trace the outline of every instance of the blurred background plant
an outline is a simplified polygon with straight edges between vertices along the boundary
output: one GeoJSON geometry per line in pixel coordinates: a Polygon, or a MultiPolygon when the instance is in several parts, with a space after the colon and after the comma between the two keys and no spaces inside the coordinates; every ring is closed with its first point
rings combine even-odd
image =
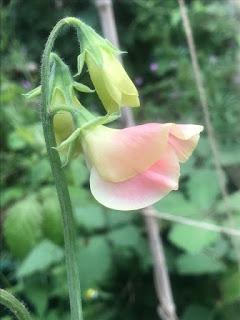
{"type": "MultiPolygon", "coordinates": [[[[36,320],[69,319],[64,261],[62,225],[58,204],[44,144],[39,111],[40,100],[28,101],[21,95],[38,85],[41,53],[50,30],[59,19],[68,15],[79,17],[101,32],[96,9],[93,1],[72,0],[30,1],[1,1],[1,190],[1,247],[0,286],[7,289],[25,302],[36,320]]],[[[73,160],[66,170],[67,177],[73,202],[78,231],[79,263],[84,301],[85,320],[157,319],[156,300],[152,278],[152,264],[142,220],[137,213],[114,212],[102,207],[93,200],[88,189],[88,173],[81,157],[73,160]]],[[[138,87],[143,107],[134,112],[139,123],[150,121],[204,123],[194,80],[177,0],[115,0],[114,5],[122,49],[129,52],[124,57],[127,69],[138,87]]],[[[239,101],[240,71],[239,6],[236,1],[193,0],[187,2],[200,62],[208,94],[211,116],[221,151],[221,162],[225,170],[225,181],[230,193],[229,202],[236,228],[240,226],[240,150],[239,101]]],[[[161,228],[175,300],[180,318],[184,320],[238,320],[240,311],[240,274],[237,267],[237,259],[229,238],[219,234],[193,227],[162,221],[161,228]]],[[[190,218],[213,222],[225,226],[229,226],[224,203],[221,199],[207,136],[204,135],[192,159],[183,168],[180,191],[171,194],[154,207],[160,211],[190,218]]],[[[67,30],[56,43],[56,49],[76,74],[77,41],[67,30]]],[[[87,99],[83,94],[79,99],[94,110],[99,110],[96,96],[87,99]]],[[[12,319],[7,310],[1,310],[0,317],[4,320],[12,319]]],[[[84,71],[84,80],[89,81],[87,70],[84,71]]]]}

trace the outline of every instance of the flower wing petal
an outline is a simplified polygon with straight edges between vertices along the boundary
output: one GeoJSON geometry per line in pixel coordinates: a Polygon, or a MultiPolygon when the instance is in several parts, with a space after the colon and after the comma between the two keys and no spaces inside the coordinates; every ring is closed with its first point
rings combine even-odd
{"type": "Polygon", "coordinates": [[[135,210],[143,208],[153,204],[168,194],[172,190],[178,190],[178,181],[180,173],[179,165],[177,157],[172,149],[168,148],[168,149],[157,162],[146,171],[126,181],[114,183],[103,180],[95,168],[92,168],[90,178],[90,188],[92,193],[96,200],[106,207],[118,210],[135,210]]]}
{"type": "Polygon", "coordinates": [[[185,124],[172,124],[170,131],[169,139],[169,143],[177,154],[179,161],[184,162],[190,157],[193,151],[196,147],[200,136],[200,132],[203,131],[203,126],[199,125],[185,124]]]}

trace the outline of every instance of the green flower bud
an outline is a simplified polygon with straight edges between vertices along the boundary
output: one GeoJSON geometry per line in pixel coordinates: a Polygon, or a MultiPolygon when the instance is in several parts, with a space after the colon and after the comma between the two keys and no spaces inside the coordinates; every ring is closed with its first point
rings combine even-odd
{"type": "MultiPolygon", "coordinates": [[[[49,87],[49,111],[53,113],[53,127],[57,145],[59,145],[69,137],[75,130],[79,123],[82,124],[90,120],[88,116],[86,120],[86,111],[78,100],[74,90],[82,92],[89,93],[94,91],[85,85],[75,82],[68,67],[57,54],[51,53],[50,59],[51,61],[49,87]]],[[[68,145],[60,150],[61,154],[67,156],[67,160],[70,155],[78,154],[81,150],[80,142],[72,144],[70,149],[68,145]]],[[[41,94],[41,85],[25,95],[28,98],[32,98],[40,94],[41,94]]]]}
{"type": "Polygon", "coordinates": [[[121,52],[111,44],[108,40],[101,37],[90,27],[83,23],[81,23],[79,34],[82,47],[82,52],[78,58],[78,74],[81,72],[84,60],[88,67],[89,73],[98,95],[108,113],[117,112],[122,106],[136,107],[140,105],[137,89],[127,74],[117,57],[121,52]]]}

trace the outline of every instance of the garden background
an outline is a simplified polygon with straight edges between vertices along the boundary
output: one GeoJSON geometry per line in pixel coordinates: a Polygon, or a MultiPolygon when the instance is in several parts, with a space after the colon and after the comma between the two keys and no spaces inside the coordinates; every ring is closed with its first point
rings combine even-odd
{"type": "MultiPolygon", "coordinates": [[[[93,1],[40,0],[30,1],[1,1],[1,228],[0,287],[9,290],[25,303],[35,320],[46,320],[69,319],[68,295],[65,270],[61,216],[45,148],[40,120],[40,99],[29,101],[22,95],[38,85],[41,55],[50,30],[60,18],[67,16],[79,17],[101,33],[98,14],[93,1]]],[[[240,224],[240,110],[239,106],[240,96],[240,4],[238,0],[193,0],[186,1],[208,98],[210,114],[220,152],[219,160],[224,169],[225,183],[229,193],[228,208],[222,198],[206,131],[202,136],[198,147],[192,158],[183,165],[179,191],[172,193],[155,205],[157,211],[225,226],[238,228],[240,224]],[[232,216],[233,226],[229,221],[229,212],[232,216]]],[[[127,213],[111,211],[96,203],[89,191],[88,173],[83,158],[77,157],[67,166],[66,173],[73,203],[77,228],[79,252],[79,266],[83,296],[84,320],[125,320],[159,319],[152,273],[152,260],[149,251],[145,228],[141,215],[136,212],[127,213]]],[[[204,119],[195,83],[190,57],[177,0],[117,0],[113,2],[121,48],[129,53],[123,55],[126,68],[139,90],[142,107],[134,111],[137,123],[154,122],[174,122],[204,124],[204,119]]],[[[240,312],[240,293],[238,261],[229,236],[182,224],[161,220],[160,228],[177,311],[181,320],[238,320],[240,312]]],[[[56,42],[56,50],[71,67],[73,74],[77,73],[76,66],[78,47],[75,34],[66,30],[56,42]]],[[[89,98],[82,94],[79,99],[92,110],[103,111],[95,93],[89,98]]],[[[0,318],[4,320],[13,319],[6,309],[1,308],[0,318]]],[[[83,78],[91,84],[86,69],[83,78]]]]}

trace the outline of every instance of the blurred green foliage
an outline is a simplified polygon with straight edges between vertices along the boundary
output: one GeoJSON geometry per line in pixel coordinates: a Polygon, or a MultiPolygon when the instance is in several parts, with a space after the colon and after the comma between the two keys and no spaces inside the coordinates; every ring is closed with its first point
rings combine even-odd
{"type": "MultiPolygon", "coordinates": [[[[1,73],[1,184],[2,192],[1,237],[2,243],[0,273],[0,285],[15,294],[26,303],[36,320],[69,319],[61,217],[45,149],[40,121],[39,100],[26,101],[22,94],[39,84],[39,67],[41,54],[49,32],[59,18],[69,15],[80,17],[99,30],[97,12],[92,1],[20,1],[3,1],[1,5],[1,52],[2,56],[1,73]]],[[[88,187],[88,172],[81,156],[71,162],[66,171],[73,203],[78,233],[79,263],[84,301],[85,320],[158,319],[156,310],[157,304],[152,277],[152,261],[149,253],[144,226],[138,214],[114,212],[98,205],[91,196],[88,187]]],[[[177,1],[173,0],[121,0],[114,3],[122,49],[130,53],[124,57],[129,72],[139,88],[143,106],[136,115],[139,122],[154,121],[203,123],[203,118],[194,81],[177,1]]],[[[235,227],[240,227],[240,194],[239,190],[240,172],[240,125],[239,93],[240,77],[239,61],[240,50],[237,36],[239,13],[228,1],[196,0],[187,2],[200,61],[208,94],[211,116],[221,150],[221,161],[225,171],[225,181],[230,191],[229,203],[232,211],[235,227]]],[[[161,228],[177,309],[182,320],[238,320],[240,311],[240,276],[237,266],[236,256],[229,237],[192,227],[162,221],[161,228]]],[[[206,134],[202,138],[195,154],[182,169],[181,190],[171,194],[157,204],[156,209],[165,212],[229,226],[225,205],[221,198],[208,141],[206,134]]],[[[77,42],[69,32],[65,32],[55,46],[75,72],[76,68],[77,42]]],[[[6,310],[2,310],[0,316],[4,320],[10,319],[6,310]]],[[[95,109],[96,100],[85,100],[80,98],[95,109]]],[[[86,71],[84,77],[89,80],[86,71]]]]}

